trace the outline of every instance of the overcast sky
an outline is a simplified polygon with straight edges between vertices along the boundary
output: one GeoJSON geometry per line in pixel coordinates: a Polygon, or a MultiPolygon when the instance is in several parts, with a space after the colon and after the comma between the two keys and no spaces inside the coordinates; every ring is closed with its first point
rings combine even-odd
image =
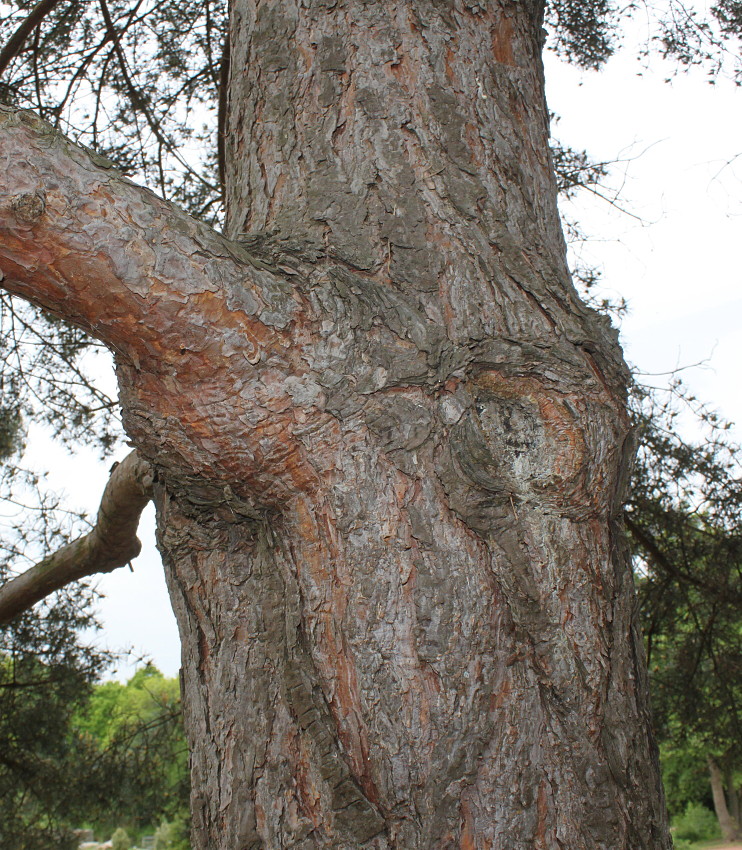
{"type": "MultiPolygon", "coordinates": [[[[588,150],[595,160],[621,160],[611,180],[621,191],[619,204],[629,212],[621,213],[608,203],[585,193],[568,210],[591,239],[580,248],[583,258],[600,266],[607,293],[628,299],[631,313],[622,322],[622,339],[628,361],[642,373],[660,373],[702,362],[682,374],[692,389],[725,416],[742,424],[742,404],[738,376],[742,360],[742,267],[742,158],[734,160],[742,150],[742,91],[726,80],[710,87],[701,71],[676,75],[670,84],[662,82],[674,69],[656,58],[647,69],[628,51],[613,58],[601,73],[582,72],[547,57],[548,98],[551,109],[561,117],[554,133],[562,142],[588,150]]],[[[134,657],[149,656],[167,676],[178,674],[179,643],[154,542],[154,511],[149,508],[139,533],[146,545],[132,572],[124,568],[100,579],[97,586],[105,595],[99,608],[104,630],[99,641],[114,649],[133,647],[134,657]]],[[[93,459],[87,454],[57,456],[46,459],[52,485],[68,491],[70,504],[95,512],[111,461],[92,471],[93,459]]],[[[135,664],[119,664],[115,676],[127,678],[135,664]]],[[[661,375],[646,380],[665,381],[661,375]]]]}

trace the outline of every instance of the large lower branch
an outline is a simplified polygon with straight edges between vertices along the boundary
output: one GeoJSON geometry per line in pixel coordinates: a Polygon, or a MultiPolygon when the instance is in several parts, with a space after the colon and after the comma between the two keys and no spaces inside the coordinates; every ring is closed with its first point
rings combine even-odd
{"type": "Polygon", "coordinates": [[[140,515],[152,496],[153,474],[149,463],[139,457],[136,451],[132,451],[123,461],[115,467],[103,493],[96,524],[91,532],[60,549],[0,588],[0,624],[5,624],[51,593],[74,581],[96,573],[109,572],[128,563],[140,553],[141,545],[136,535],[140,515]]]}
{"type": "MultiPolygon", "coordinates": [[[[282,274],[257,263],[245,249],[119,174],[106,159],[72,142],[31,112],[0,107],[0,286],[87,330],[138,369],[172,372],[180,366],[184,352],[222,347],[226,326],[253,340],[253,349],[273,340],[276,328],[285,328],[297,308],[282,274]]],[[[256,360],[260,351],[250,349],[248,355],[256,360]]]]}
{"type": "MultiPolygon", "coordinates": [[[[287,454],[282,442],[287,427],[275,417],[290,418],[290,381],[308,370],[300,350],[312,332],[307,326],[308,301],[291,281],[297,273],[256,258],[243,244],[233,242],[117,173],[106,160],[70,141],[32,113],[0,106],[0,287],[88,331],[115,352],[126,431],[143,456],[156,461],[164,479],[184,472],[191,490],[193,474],[218,480],[217,499],[223,499],[224,485],[253,490],[262,500],[259,511],[283,497],[287,454]],[[247,483],[246,462],[260,479],[247,483]]],[[[291,457],[301,449],[294,444],[291,457]]]]}

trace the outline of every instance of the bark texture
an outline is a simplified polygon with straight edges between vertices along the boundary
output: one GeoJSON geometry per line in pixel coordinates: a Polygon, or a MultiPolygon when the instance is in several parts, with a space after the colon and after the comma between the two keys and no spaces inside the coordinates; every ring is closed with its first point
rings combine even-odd
{"type": "Polygon", "coordinates": [[[141,513],[152,498],[153,473],[150,465],[133,451],[120,463],[115,466],[103,494],[96,523],[91,532],[65,546],[16,577],[0,586],[0,625],[5,624],[51,593],[72,582],[96,573],[109,572],[130,562],[140,553],[141,545],[136,533],[141,513]]]}
{"type": "Polygon", "coordinates": [[[226,163],[229,239],[220,237],[120,178],[25,115],[5,115],[1,133],[8,201],[2,203],[4,286],[86,326],[116,351],[127,432],[155,469],[159,540],[183,643],[183,687],[192,751],[194,842],[202,850],[352,848],[415,850],[666,850],[670,845],[647,706],[647,686],[628,557],[619,518],[632,447],[625,403],[626,370],[610,323],[582,306],[568,278],[548,146],[548,117],[542,92],[540,3],[256,1],[236,0],[232,9],[226,163]]]}

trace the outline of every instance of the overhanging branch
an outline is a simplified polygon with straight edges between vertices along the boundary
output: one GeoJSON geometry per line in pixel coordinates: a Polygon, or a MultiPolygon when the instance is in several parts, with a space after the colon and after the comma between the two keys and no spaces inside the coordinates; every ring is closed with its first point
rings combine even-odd
{"type": "Polygon", "coordinates": [[[50,12],[59,4],[60,0],[40,0],[18,27],[0,51],[0,76],[4,73],[10,63],[20,52],[28,37],[50,12]]]}
{"type": "Polygon", "coordinates": [[[246,326],[250,337],[272,337],[275,332],[261,321],[263,311],[269,312],[283,277],[257,265],[245,249],[145,189],[122,177],[107,160],[72,142],[31,112],[0,107],[0,286],[85,329],[139,369],[158,371],[180,363],[179,349],[201,350],[220,341],[217,315],[235,313],[240,327],[246,326]]]}
{"type": "Polygon", "coordinates": [[[119,174],[108,161],[69,140],[33,113],[0,106],[0,287],[86,330],[115,353],[125,427],[134,444],[157,463],[158,476],[193,493],[193,474],[208,482],[210,503],[223,500],[226,485],[249,513],[275,507],[291,493],[295,480],[314,481],[315,473],[308,464],[297,478],[296,467],[305,452],[300,436],[293,437],[293,401],[284,379],[304,374],[308,361],[302,355],[315,328],[308,322],[313,307],[294,278],[296,269],[260,260],[245,245],[231,240],[119,174]]]}
{"type": "Polygon", "coordinates": [[[128,563],[139,554],[141,547],[136,532],[141,514],[152,496],[153,474],[150,464],[133,451],[113,470],[102,497],[96,524],[91,532],[64,547],[0,587],[0,624],[5,624],[40,600],[71,582],[96,573],[109,572],[128,563]]]}

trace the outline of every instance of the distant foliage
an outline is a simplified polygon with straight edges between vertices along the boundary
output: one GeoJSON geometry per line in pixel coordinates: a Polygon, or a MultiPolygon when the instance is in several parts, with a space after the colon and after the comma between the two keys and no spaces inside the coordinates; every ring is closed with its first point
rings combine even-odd
{"type": "Polygon", "coordinates": [[[78,629],[95,625],[89,614],[72,614],[75,597],[85,611],[86,599],[78,592],[68,598],[68,604],[50,604],[23,616],[0,632],[0,849],[5,850],[75,850],[72,830],[86,824],[94,827],[98,835],[107,836],[120,826],[131,837],[167,818],[171,850],[188,850],[188,759],[180,711],[178,680],[165,678],[153,666],[142,667],[126,685],[113,682],[96,685],[95,680],[112,659],[80,643],[78,629]]]}
{"type": "Polygon", "coordinates": [[[125,824],[132,835],[163,821],[176,822],[187,816],[189,800],[188,752],[183,729],[178,679],[167,679],[152,665],[148,664],[136,672],[126,685],[113,681],[96,686],[86,706],[76,717],[75,728],[99,754],[101,769],[94,771],[90,784],[97,788],[98,804],[89,809],[87,818],[101,834],[125,824]]]}
{"type": "Polygon", "coordinates": [[[122,828],[117,828],[112,835],[111,840],[112,850],[128,850],[131,846],[131,841],[127,832],[122,828]]]}
{"type": "Polygon", "coordinates": [[[678,383],[667,393],[639,390],[634,400],[639,446],[631,496],[625,516],[634,551],[643,630],[647,649],[654,720],[662,750],[664,773],[670,805],[675,812],[690,800],[699,801],[708,790],[707,756],[713,755],[728,780],[727,794],[738,795],[742,752],[742,452],[729,436],[729,425],[692,397],[678,383]],[[692,429],[694,422],[700,436],[692,441],[678,435],[692,429]]]}
{"type": "Polygon", "coordinates": [[[693,842],[719,839],[721,835],[717,819],[713,812],[700,804],[688,804],[683,814],[672,820],[673,837],[682,841],[693,842]]]}
{"type": "Polygon", "coordinates": [[[187,816],[183,815],[169,822],[165,821],[158,828],[155,834],[155,839],[154,850],[190,850],[189,833],[189,822],[187,816]]]}
{"type": "Polygon", "coordinates": [[[80,630],[95,627],[89,608],[90,591],[78,586],[57,595],[0,630],[0,847],[4,850],[65,850],[76,846],[71,834],[71,827],[81,822],[91,801],[79,779],[96,755],[88,743],[74,732],[74,716],[86,703],[95,681],[110,660],[108,656],[86,646],[80,639],[80,630]]]}

